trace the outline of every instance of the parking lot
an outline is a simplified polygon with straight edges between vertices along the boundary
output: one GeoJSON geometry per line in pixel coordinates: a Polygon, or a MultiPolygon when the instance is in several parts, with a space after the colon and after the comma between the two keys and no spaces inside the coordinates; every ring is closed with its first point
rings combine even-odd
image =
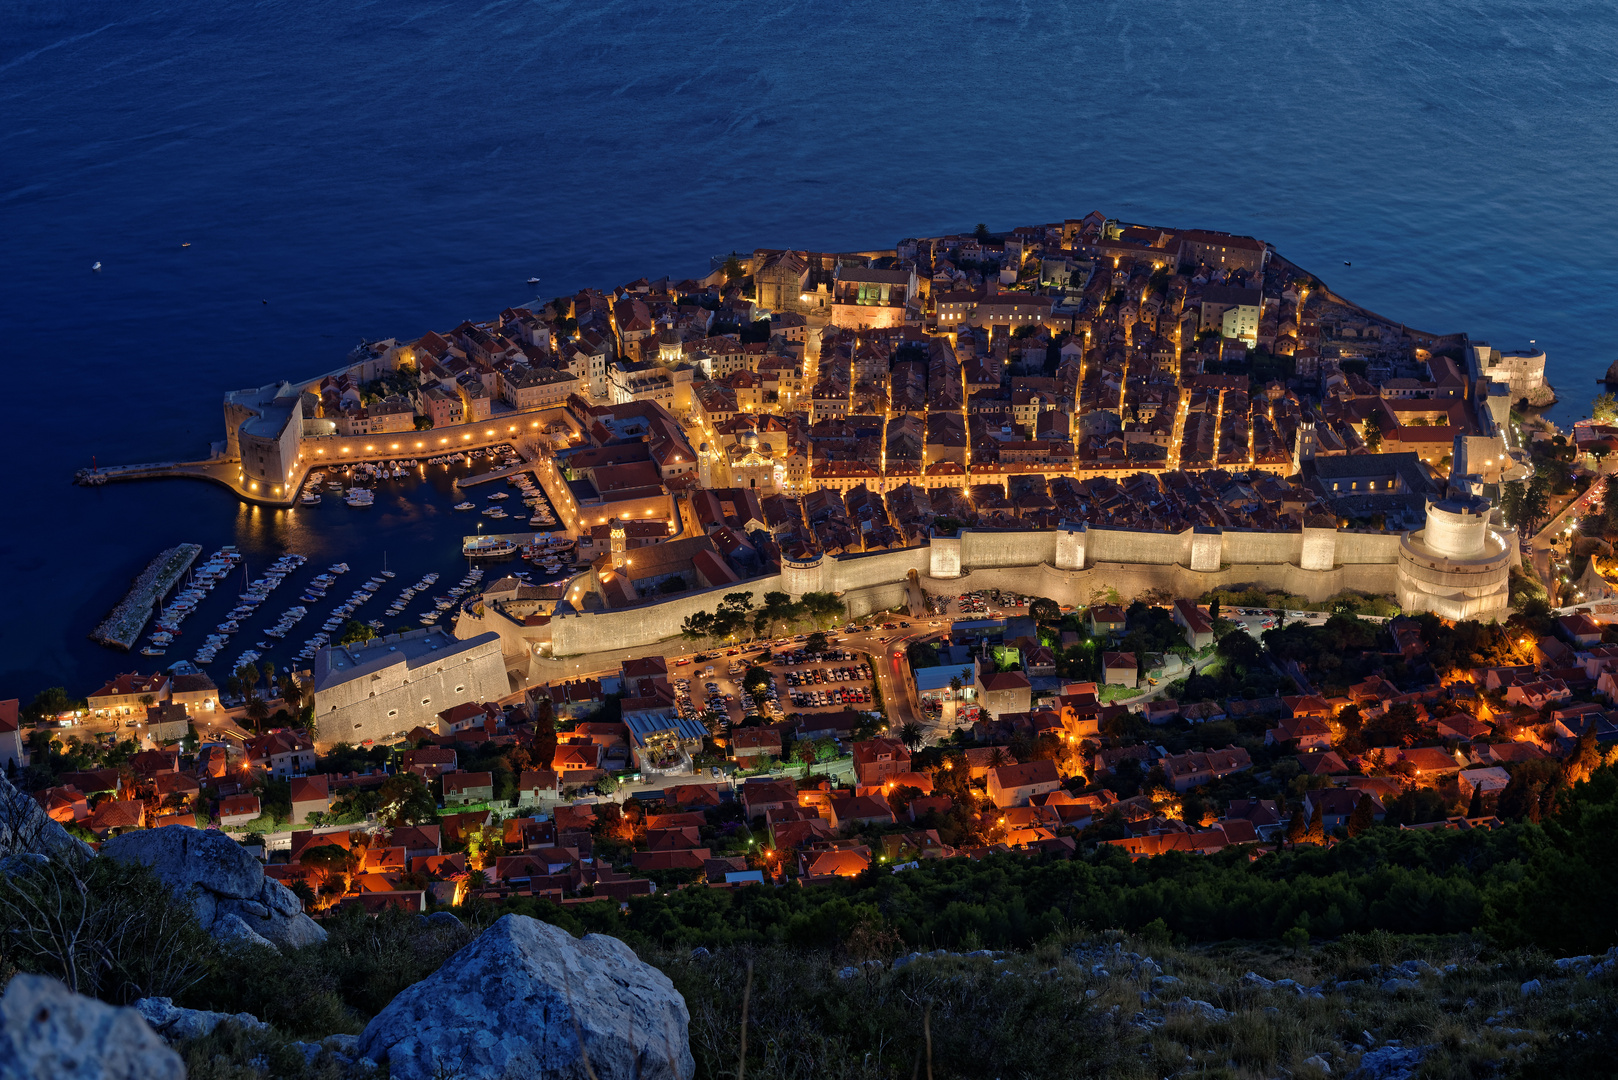
{"type": "Polygon", "coordinates": [[[929,594],[927,598],[930,615],[946,615],[955,618],[1018,616],[1026,614],[1027,604],[1035,597],[997,589],[987,589],[957,594],[929,594]]]}
{"type": "Polygon", "coordinates": [[[834,636],[831,648],[817,656],[804,650],[802,640],[788,639],[703,656],[687,665],[679,665],[669,674],[681,715],[704,721],[716,734],[756,712],[768,721],[780,721],[792,713],[875,708],[870,661],[865,654],[839,647],[834,636]],[[748,667],[762,667],[772,677],[765,687],[765,707],[757,710],[742,686],[748,667]]]}

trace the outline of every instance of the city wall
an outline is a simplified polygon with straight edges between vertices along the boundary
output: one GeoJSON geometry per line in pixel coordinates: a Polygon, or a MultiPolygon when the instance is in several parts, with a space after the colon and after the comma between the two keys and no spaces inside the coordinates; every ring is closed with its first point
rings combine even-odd
{"type": "Polygon", "coordinates": [[[1400,576],[1401,535],[1317,529],[1284,532],[1193,529],[1169,533],[1087,527],[1081,524],[1034,532],[963,530],[959,537],[935,538],[930,545],[866,554],[787,561],[781,574],[617,609],[555,616],[545,626],[525,626],[490,609],[480,616],[464,612],[456,629],[459,637],[494,631],[507,658],[527,655],[531,678],[542,679],[540,653],[560,658],[640,646],[678,637],[685,619],[698,611],[714,611],[726,593],[748,592],[761,607],[766,591],[837,593],[854,618],[904,605],[912,572],[929,592],[947,594],[969,589],[996,588],[1049,597],[1064,605],[1084,606],[1109,587],[1127,602],[1154,590],[1194,598],[1212,589],[1253,587],[1303,596],[1317,603],[1345,591],[1393,596],[1405,584],[1400,576]]]}

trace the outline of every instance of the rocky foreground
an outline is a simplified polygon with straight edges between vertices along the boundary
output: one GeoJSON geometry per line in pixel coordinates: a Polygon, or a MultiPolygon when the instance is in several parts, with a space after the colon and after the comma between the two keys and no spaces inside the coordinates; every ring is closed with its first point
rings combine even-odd
{"type": "MultiPolygon", "coordinates": [[[[1550,957],[1533,951],[1491,952],[1475,939],[1352,935],[1291,950],[1272,945],[1182,948],[1158,938],[1075,934],[1021,954],[978,950],[892,953],[892,938],[851,933],[832,951],[781,944],[636,953],[614,937],[568,931],[526,915],[469,911],[470,926],[453,913],[348,918],[321,926],[241,848],[217,833],[174,827],[117,837],[94,856],[48,821],[12,814],[0,840],[0,917],[24,894],[46,897],[50,883],[94,882],[96,867],[149,868],[153,915],[186,904],[214,957],[212,983],[175,983],[193,1005],[234,999],[253,1008],[226,1012],[184,1007],[168,996],[129,994],[130,982],[89,987],[106,1001],[72,991],[55,977],[14,972],[0,1000],[0,1078],[314,1080],[388,1076],[400,1080],[559,1078],[678,1080],[735,1073],[747,1029],[747,1074],[753,1078],[939,1076],[1227,1077],[1231,1080],[1370,1080],[1611,1075],[1618,1045],[1618,947],[1601,956],[1550,957]],[[337,1011],[320,1012],[295,989],[343,986],[337,1011]],[[386,962],[357,970],[350,961],[366,949],[386,962]],[[406,974],[378,996],[368,990],[395,970],[406,974]]],[[[116,940],[78,944],[92,968],[117,967],[116,940]]]]}

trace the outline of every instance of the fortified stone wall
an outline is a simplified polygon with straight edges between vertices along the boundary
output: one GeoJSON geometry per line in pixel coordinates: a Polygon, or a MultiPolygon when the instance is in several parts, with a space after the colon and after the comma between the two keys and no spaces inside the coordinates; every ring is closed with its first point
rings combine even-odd
{"type": "Polygon", "coordinates": [[[978,568],[1002,566],[1030,566],[1045,562],[1055,562],[1056,530],[1026,531],[991,531],[966,529],[961,531],[961,564],[963,568],[978,568]]]}
{"type": "Polygon", "coordinates": [[[457,633],[497,632],[505,655],[533,654],[535,645],[549,643],[556,658],[650,644],[679,635],[684,620],[696,611],[713,611],[726,592],[746,591],[761,605],[764,593],[778,590],[797,596],[814,590],[838,593],[854,618],[906,603],[908,574],[914,569],[929,592],[948,594],[968,589],[995,588],[1047,596],[1062,604],[1087,605],[1098,590],[1112,586],[1126,602],[1156,589],[1191,598],[1214,588],[1257,587],[1305,596],[1318,602],[1345,591],[1390,595],[1397,593],[1400,535],[1315,529],[1293,532],[1211,530],[1164,533],[1102,528],[1021,532],[963,530],[961,537],[935,537],[930,545],[858,556],[826,557],[785,567],[782,575],[682,595],[633,607],[557,617],[547,627],[521,627],[491,612],[480,619],[463,616],[457,633]]]}
{"type": "Polygon", "coordinates": [[[590,612],[553,618],[549,626],[553,655],[560,657],[653,642],[678,635],[685,619],[696,612],[715,610],[726,594],[744,591],[752,595],[755,607],[761,606],[764,592],[783,591],[780,574],[766,577],[681,595],[669,599],[628,608],[590,612]]]}
{"type": "Polygon", "coordinates": [[[929,572],[930,554],[928,546],[917,547],[853,556],[839,556],[826,560],[823,581],[823,589],[839,593],[870,587],[904,582],[912,569],[920,573],[929,572]]]}

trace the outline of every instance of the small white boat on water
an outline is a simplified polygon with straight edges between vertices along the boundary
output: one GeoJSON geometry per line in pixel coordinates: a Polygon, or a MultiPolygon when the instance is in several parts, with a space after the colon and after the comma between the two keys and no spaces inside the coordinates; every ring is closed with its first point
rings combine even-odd
{"type": "Polygon", "coordinates": [[[474,503],[468,502],[463,502],[454,506],[453,509],[457,511],[468,511],[476,508],[474,503]]]}

